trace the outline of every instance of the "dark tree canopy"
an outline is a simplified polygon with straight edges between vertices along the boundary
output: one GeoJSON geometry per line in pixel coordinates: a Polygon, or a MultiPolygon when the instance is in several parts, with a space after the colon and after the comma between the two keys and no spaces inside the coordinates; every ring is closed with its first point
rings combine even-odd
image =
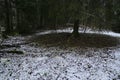
{"type": "Polygon", "coordinates": [[[76,19],[79,19],[80,23],[80,25],[83,25],[88,26],[92,28],[96,28],[100,30],[103,29],[112,29],[115,31],[120,30],[119,25],[120,25],[119,21],[120,23],[120,0],[0,0],[0,25],[5,27],[6,29],[6,33],[16,32],[21,33],[28,33],[35,30],[44,28],[48,28],[52,27],[54,28],[60,26],[61,26],[65,27],[67,23],[72,23],[72,25],[75,21],[77,23],[76,19]]]}

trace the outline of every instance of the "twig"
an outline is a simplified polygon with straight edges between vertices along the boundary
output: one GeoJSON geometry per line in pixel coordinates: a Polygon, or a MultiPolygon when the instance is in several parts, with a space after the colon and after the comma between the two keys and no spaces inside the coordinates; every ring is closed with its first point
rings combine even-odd
{"type": "Polygon", "coordinates": [[[57,80],[58,80],[59,76],[60,78],[61,73],[59,73],[56,79],[57,80]]]}

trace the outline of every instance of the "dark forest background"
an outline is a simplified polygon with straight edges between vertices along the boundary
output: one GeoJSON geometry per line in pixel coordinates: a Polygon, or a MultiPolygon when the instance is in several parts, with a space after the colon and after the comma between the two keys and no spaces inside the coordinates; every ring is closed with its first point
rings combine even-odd
{"type": "Polygon", "coordinates": [[[80,27],[86,28],[88,26],[94,29],[102,30],[106,29],[104,30],[110,29],[117,32],[120,32],[120,0],[0,0],[0,26],[5,27],[5,32],[6,34],[15,33],[23,34],[24,33],[30,33],[40,29],[45,29],[47,28],[51,29],[55,29],[59,27],[66,27],[72,24],[77,20],[79,20],[79,25],[85,25],[80,27]]]}

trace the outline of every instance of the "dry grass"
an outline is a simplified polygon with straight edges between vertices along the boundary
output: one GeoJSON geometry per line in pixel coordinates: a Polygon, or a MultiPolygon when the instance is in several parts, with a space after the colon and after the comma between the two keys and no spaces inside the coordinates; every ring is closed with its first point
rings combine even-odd
{"type": "Polygon", "coordinates": [[[83,47],[81,48],[88,47],[94,47],[99,48],[110,47],[117,46],[118,43],[119,45],[119,40],[117,38],[105,35],[97,34],[82,34],[84,33],[78,34],[80,35],[76,38],[73,37],[72,34],[68,33],[57,33],[59,34],[55,33],[57,34],[53,33],[55,34],[50,34],[38,36],[32,39],[33,41],[38,43],[40,46],[53,47],[83,47]]]}

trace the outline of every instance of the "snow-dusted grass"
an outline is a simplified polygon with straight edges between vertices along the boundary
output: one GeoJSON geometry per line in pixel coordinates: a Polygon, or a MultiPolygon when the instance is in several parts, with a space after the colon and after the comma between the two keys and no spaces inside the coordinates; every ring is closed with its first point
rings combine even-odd
{"type": "MultiPolygon", "coordinates": [[[[73,28],[71,27],[65,29],[51,30],[45,31],[36,33],[35,35],[42,35],[54,33],[60,33],[65,32],[72,33],[73,32],[73,28]]],[[[115,37],[120,37],[120,34],[118,33],[117,33],[110,31],[97,31],[87,28],[87,31],[86,29],[85,33],[90,33],[103,34],[115,37]]],[[[79,28],[79,33],[84,33],[84,31],[82,28],[79,28]]]]}
{"type": "MultiPolygon", "coordinates": [[[[11,49],[16,49],[24,52],[24,54],[22,55],[2,53],[0,53],[0,80],[114,80],[112,79],[120,80],[120,48],[118,47],[104,48],[98,49],[100,48],[87,48],[83,49],[79,48],[70,48],[64,49],[64,50],[57,47],[43,48],[45,47],[37,47],[36,44],[32,43],[28,44],[24,44],[19,47],[15,48],[8,48],[8,50],[11,49]]],[[[22,37],[18,36],[20,37],[12,37],[9,39],[4,41],[4,44],[20,44],[26,42],[26,38],[29,38],[27,37],[22,37]]],[[[37,35],[39,35],[50,34],[48,30],[47,32],[37,33],[37,35]]],[[[68,32],[72,32],[72,29],[69,28],[69,30],[66,29],[63,31],[68,32]]],[[[113,36],[113,31],[112,34],[105,34],[113,36]]],[[[58,32],[62,32],[62,30],[58,30],[58,32]]],[[[114,35],[115,37],[119,36],[119,34],[118,35],[114,35]]]]}
{"type": "MultiPolygon", "coordinates": [[[[19,56],[11,55],[11,57],[7,56],[0,59],[1,60],[0,65],[0,80],[8,80],[6,79],[15,80],[15,79],[22,80],[62,80],[113,80],[111,79],[116,78],[118,79],[119,74],[120,76],[120,53],[119,55],[120,49],[107,50],[101,49],[88,49],[85,51],[84,49],[83,51],[75,49],[62,51],[58,49],[52,48],[47,49],[40,53],[35,54],[37,53],[32,52],[33,54],[34,55],[28,56],[23,55],[19,56]]],[[[31,49],[33,49],[32,47],[31,49]]]]}

